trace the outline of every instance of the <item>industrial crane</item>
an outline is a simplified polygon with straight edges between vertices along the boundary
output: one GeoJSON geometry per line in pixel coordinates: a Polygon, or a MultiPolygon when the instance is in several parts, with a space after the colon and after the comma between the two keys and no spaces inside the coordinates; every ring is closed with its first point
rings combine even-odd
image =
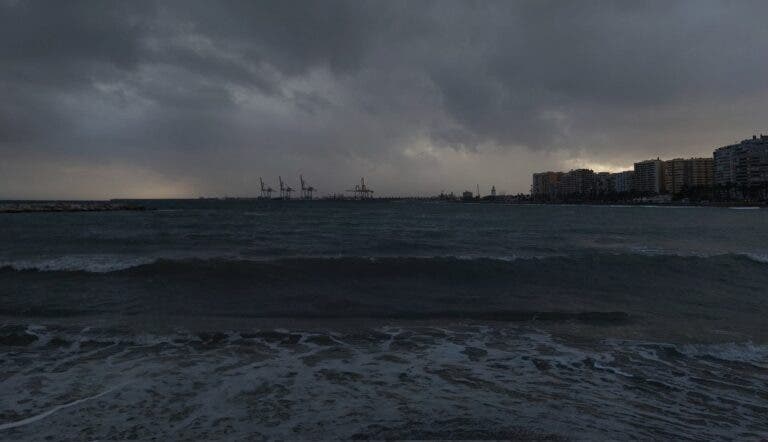
{"type": "Polygon", "coordinates": [[[313,198],[313,193],[316,189],[313,187],[308,185],[308,184],[304,179],[302,175],[300,175],[301,189],[301,198],[305,199],[310,200],[313,198]]]}
{"type": "Polygon", "coordinates": [[[367,187],[364,180],[364,177],[361,177],[360,184],[355,185],[354,189],[347,190],[347,192],[352,192],[354,197],[360,199],[365,199],[372,198],[374,191],[367,187]]]}
{"type": "Polygon", "coordinates": [[[282,179],[280,175],[279,177],[280,197],[283,199],[291,199],[291,195],[295,190],[291,187],[285,184],[282,179]]]}
{"type": "Polygon", "coordinates": [[[261,198],[266,199],[271,199],[272,192],[274,192],[274,190],[270,187],[265,185],[262,178],[260,176],[261,194],[261,198]]]}

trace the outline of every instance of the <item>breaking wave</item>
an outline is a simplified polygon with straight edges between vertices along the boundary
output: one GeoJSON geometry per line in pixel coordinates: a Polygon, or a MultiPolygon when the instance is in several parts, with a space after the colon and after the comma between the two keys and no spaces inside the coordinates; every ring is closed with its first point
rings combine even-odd
{"type": "Polygon", "coordinates": [[[349,330],[259,329],[206,331],[179,330],[170,334],[136,334],[104,329],[51,328],[19,324],[0,327],[0,341],[9,348],[2,364],[13,376],[0,384],[0,395],[20,400],[0,402],[0,430],[5,438],[16,440],[68,439],[143,439],[160,435],[163,439],[188,440],[208,439],[225,431],[228,438],[289,439],[457,439],[566,440],[569,433],[591,440],[615,439],[630,433],[640,439],[759,439],[768,432],[765,358],[768,346],[751,343],[683,345],[655,341],[607,340],[590,343],[567,340],[528,326],[395,327],[391,326],[349,330]],[[128,420],[102,418],[106,413],[132,417],[128,420]],[[79,413],[67,413],[61,408],[77,404],[79,413]],[[28,425],[45,416],[47,425],[28,425]]]}
{"type": "Polygon", "coordinates": [[[26,259],[11,261],[0,262],[0,269],[4,268],[8,268],[19,271],[64,272],[74,272],[105,273],[128,269],[134,267],[149,264],[157,260],[149,257],[115,255],[67,255],[64,256],[46,259],[26,259]]]}
{"type": "Polygon", "coordinates": [[[768,253],[764,254],[748,253],[741,255],[746,257],[748,257],[747,258],[756,262],[768,264],[768,253]]]}
{"type": "Polygon", "coordinates": [[[644,260],[649,263],[669,263],[682,260],[703,262],[740,263],[748,262],[768,264],[768,253],[733,253],[708,255],[689,253],[670,253],[663,250],[638,248],[623,252],[588,253],[568,255],[534,256],[517,255],[501,256],[382,256],[361,257],[357,256],[304,256],[269,258],[218,257],[208,258],[173,258],[112,255],[70,255],[48,259],[0,261],[0,269],[24,272],[141,273],[152,272],[178,272],[187,269],[191,271],[205,269],[221,271],[266,268],[273,270],[280,267],[297,268],[303,267],[327,270],[331,268],[348,269],[352,271],[364,269],[417,268],[438,270],[442,267],[477,268],[486,267],[490,270],[514,266],[518,263],[533,262],[546,263],[589,261],[608,261],[620,264],[621,262],[636,264],[644,260]]]}

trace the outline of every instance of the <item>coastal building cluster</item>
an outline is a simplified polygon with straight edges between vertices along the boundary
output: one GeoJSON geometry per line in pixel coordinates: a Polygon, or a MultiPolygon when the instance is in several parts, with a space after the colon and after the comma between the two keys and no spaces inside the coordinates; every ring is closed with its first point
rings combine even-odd
{"type": "Polygon", "coordinates": [[[712,157],[663,160],[659,158],[636,162],[633,169],[616,173],[596,172],[590,169],[577,169],[566,172],[542,172],[533,174],[531,196],[536,201],[556,201],[578,199],[609,199],[652,198],[663,200],[687,198],[694,199],[737,200],[768,200],[768,136],[762,134],[732,145],[721,147],[715,150],[712,157]]]}

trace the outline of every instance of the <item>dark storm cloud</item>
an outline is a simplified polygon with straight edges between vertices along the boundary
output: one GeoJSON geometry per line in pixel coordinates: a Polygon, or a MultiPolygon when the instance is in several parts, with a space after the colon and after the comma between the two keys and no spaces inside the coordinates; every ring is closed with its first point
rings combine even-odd
{"type": "MultiPolygon", "coordinates": [[[[336,167],[339,180],[380,169],[413,171],[415,161],[427,168],[439,163],[440,150],[473,152],[527,149],[531,152],[565,151],[575,155],[625,158],[707,149],[758,128],[768,115],[762,99],[766,98],[768,27],[764,26],[768,3],[701,0],[672,2],[628,1],[423,1],[419,2],[323,1],[73,1],[69,2],[0,0],[0,156],[6,167],[18,163],[33,171],[36,161],[85,164],[99,161],[151,169],[166,178],[192,181],[197,189],[238,192],[253,182],[235,183],[232,177],[250,173],[276,174],[287,168],[308,170],[318,176],[336,167]]],[[[399,190],[395,182],[381,184],[399,190]]]]}

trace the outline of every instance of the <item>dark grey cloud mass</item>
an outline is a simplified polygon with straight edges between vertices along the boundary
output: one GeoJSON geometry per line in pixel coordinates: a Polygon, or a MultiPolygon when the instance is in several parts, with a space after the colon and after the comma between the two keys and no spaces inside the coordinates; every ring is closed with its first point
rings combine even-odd
{"type": "Polygon", "coordinates": [[[0,0],[0,197],[62,197],[252,195],[260,174],[269,180],[303,173],[325,192],[341,191],[363,174],[384,193],[425,193],[491,184],[511,192],[526,191],[532,170],[587,166],[618,169],[642,158],[709,154],[713,148],[768,128],[768,25],[768,2],[762,1],[436,1],[106,1],[44,1],[0,0]]]}

